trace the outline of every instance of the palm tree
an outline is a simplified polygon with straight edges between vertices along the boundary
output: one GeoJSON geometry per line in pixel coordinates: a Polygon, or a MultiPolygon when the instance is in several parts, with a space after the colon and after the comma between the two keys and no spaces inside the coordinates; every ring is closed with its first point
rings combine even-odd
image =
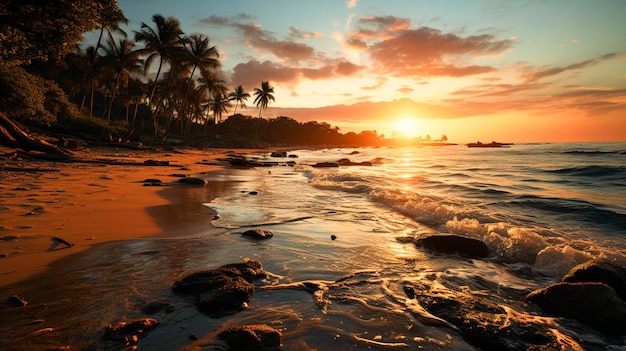
{"type": "Polygon", "coordinates": [[[223,113],[227,112],[228,109],[231,105],[229,99],[224,95],[220,93],[215,93],[212,100],[210,103],[210,109],[213,113],[214,120],[217,122],[221,122],[221,118],[223,113]]]}
{"type": "Polygon", "coordinates": [[[132,49],[134,49],[134,43],[126,39],[120,39],[117,45],[114,40],[111,35],[103,48],[105,54],[103,61],[111,68],[115,75],[111,97],[107,111],[107,121],[110,121],[112,107],[115,96],[120,86],[123,81],[126,88],[131,73],[140,71],[143,62],[140,58],[140,52],[132,49]]]}
{"type": "Polygon", "coordinates": [[[270,100],[275,102],[274,93],[274,88],[270,86],[268,81],[262,81],[261,88],[255,88],[254,96],[256,96],[254,102],[259,109],[259,119],[261,116],[261,112],[267,108],[270,100]]]}
{"type": "Polygon", "coordinates": [[[244,88],[240,85],[238,85],[228,96],[229,100],[232,101],[236,101],[235,109],[234,110],[233,114],[236,114],[237,107],[240,105],[242,108],[246,108],[246,106],[245,102],[249,97],[250,99],[250,94],[244,91],[244,88]]]}
{"type": "Polygon", "coordinates": [[[193,78],[197,69],[198,69],[206,75],[209,70],[217,68],[220,66],[220,61],[218,60],[219,54],[215,46],[210,46],[208,37],[198,34],[193,34],[190,36],[185,38],[185,49],[180,59],[182,64],[183,68],[191,68],[185,94],[180,111],[182,123],[184,116],[186,118],[189,96],[192,91],[193,78]]]}
{"type": "MultiPolygon", "coordinates": [[[[151,91],[149,103],[154,105],[154,97],[159,77],[164,63],[169,62],[178,54],[183,47],[184,42],[182,36],[184,34],[180,27],[180,23],[176,18],[172,17],[165,18],[160,15],[156,14],[151,18],[155,24],[155,29],[142,22],[141,29],[139,32],[135,31],[135,40],[139,43],[144,43],[145,47],[141,52],[149,54],[145,61],[145,70],[147,71],[158,55],[159,59],[159,64],[155,78],[153,87],[151,91]]],[[[158,127],[158,119],[155,112],[154,123],[156,134],[158,127]]]]}

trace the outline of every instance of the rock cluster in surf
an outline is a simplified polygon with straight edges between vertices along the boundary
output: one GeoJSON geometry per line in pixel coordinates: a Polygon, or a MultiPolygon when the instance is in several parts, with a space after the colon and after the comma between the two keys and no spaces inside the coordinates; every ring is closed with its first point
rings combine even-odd
{"type": "Polygon", "coordinates": [[[604,261],[593,260],[574,267],[568,274],[563,277],[562,281],[534,291],[525,297],[525,301],[538,305],[545,313],[556,316],[574,319],[604,333],[611,335],[626,335],[626,267],[604,261]]]}

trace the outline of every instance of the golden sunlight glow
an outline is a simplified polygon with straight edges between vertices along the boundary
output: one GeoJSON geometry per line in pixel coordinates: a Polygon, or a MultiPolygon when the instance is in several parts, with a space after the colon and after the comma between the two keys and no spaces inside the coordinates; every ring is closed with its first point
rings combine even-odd
{"type": "Polygon", "coordinates": [[[417,119],[410,117],[404,117],[406,118],[401,118],[395,121],[395,130],[401,137],[408,138],[413,138],[419,136],[419,123],[417,119]]]}

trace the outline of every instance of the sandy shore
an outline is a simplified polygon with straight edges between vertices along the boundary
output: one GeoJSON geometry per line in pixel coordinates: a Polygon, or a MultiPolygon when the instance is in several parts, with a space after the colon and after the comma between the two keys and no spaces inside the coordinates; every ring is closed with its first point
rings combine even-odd
{"type": "MultiPolygon", "coordinates": [[[[154,236],[173,236],[190,234],[198,213],[180,208],[189,196],[206,197],[220,191],[221,184],[208,184],[216,188],[199,192],[191,186],[177,184],[178,174],[193,176],[222,169],[224,164],[216,160],[225,157],[228,150],[222,149],[199,150],[183,149],[170,152],[142,151],[108,148],[84,150],[77,152],[77,157],[85,159],[100,159],[142,163],[147,160],[169,161],[169,166],[112,165],[96,163],[64,163],[33,160],[12,160],[5,156],[13,150],[0,148],[0,187],[0,287],[10,285],[45,271],[51,262],[87,249],[91,246],[104,242],[154,236]],[[144,186],[145,179],[160,179],[166,186],[144,186]],[[69,247],[52,239],[55,236],[74,245],[69,247]],[[177,206],[177,211],[172,211],[172,206],[177,206]]],[[[253,150],[237,150],[237,153],[247,153],[253,150]]],[[[209,201],[207,197],[199,201],[209,201]]]]}

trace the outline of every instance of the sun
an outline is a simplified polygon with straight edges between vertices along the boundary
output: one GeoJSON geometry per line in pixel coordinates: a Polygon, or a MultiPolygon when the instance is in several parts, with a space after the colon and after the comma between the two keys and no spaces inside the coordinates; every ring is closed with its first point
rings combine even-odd
{"type": "Polygon", "coordinates": [[[403,117],[405,118],[400,118],[395,121],[395,131],[403,137],[406,138],[410,138],[417,137],[418,135],[419,124],[416,118],[409,117],[403,117]]]}

